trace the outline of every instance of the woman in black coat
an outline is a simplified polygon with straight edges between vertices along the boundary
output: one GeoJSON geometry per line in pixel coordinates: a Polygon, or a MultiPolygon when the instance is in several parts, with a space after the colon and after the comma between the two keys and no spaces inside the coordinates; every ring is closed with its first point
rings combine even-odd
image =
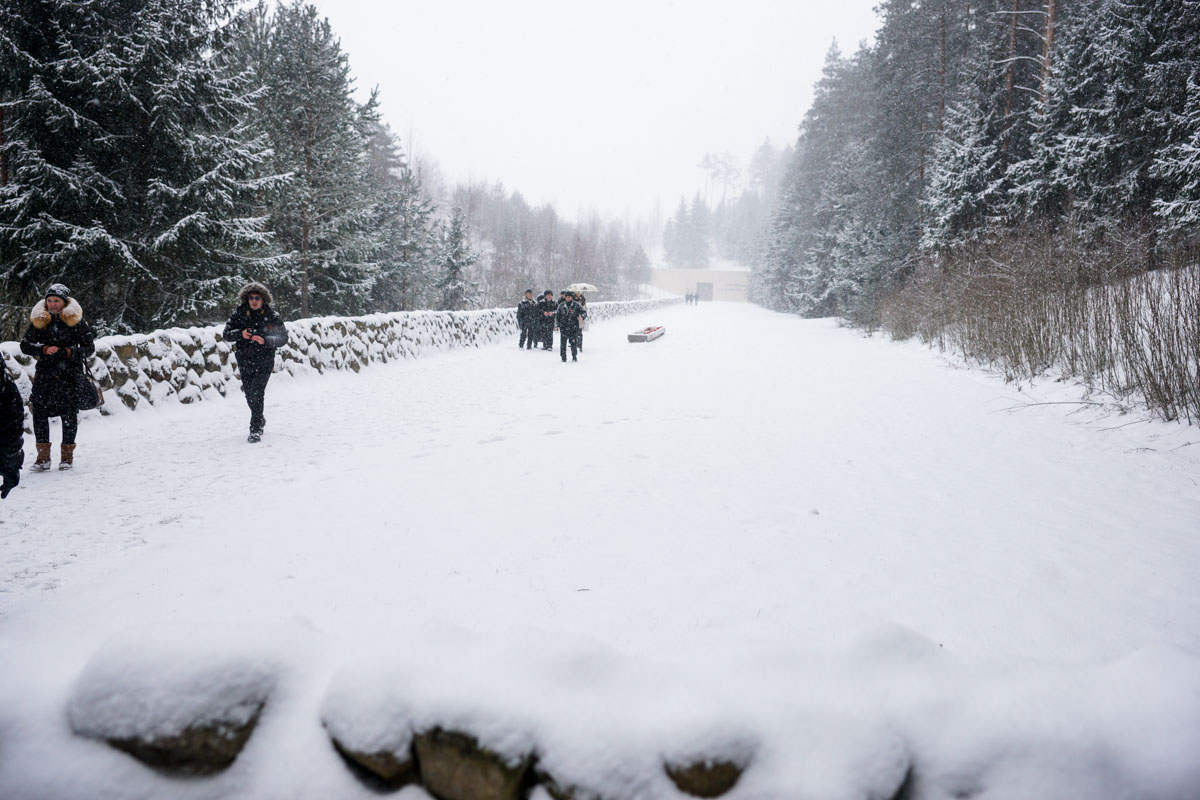
{"type": "Polygon", "coordinates": [[[24,426],[24,404],[18,388],[9,375],[7,366],[0,357],[0,479],[0,499],[7,497],[8,493],[19,484],[19,472],[24,460],[23,444],[24,426]]]}
{"type": "Polygon", "coordinates": [[[30,316],[31,323],[20,344],[22,352],[38,359],[30,400],[37,453],[37,457],[30,471],[43,472],[51,468],[49,417],[61,417],[63,432],[59,469],[64,471],[73,467],[81,384],[84,379],[85,360],[94,354],[94,332],[83,319],[83,311],[66,286],[56,283],[48,289],[43,300],[34,306],[30,316]]]}
{"type": "Polygon", "coordinates": [[[235,343],[235,354],[244,394],[251,412],[249,442],[260,442],[265,425],[264,407],[266,387],[274,368],[276,349],[288,342],[288,335],[280,315],[270,308],[271,296],[264,284],[253,282],[244,286],[239,293],[239,306],[232,314],[224,330],[224,340],[235,343]]]}

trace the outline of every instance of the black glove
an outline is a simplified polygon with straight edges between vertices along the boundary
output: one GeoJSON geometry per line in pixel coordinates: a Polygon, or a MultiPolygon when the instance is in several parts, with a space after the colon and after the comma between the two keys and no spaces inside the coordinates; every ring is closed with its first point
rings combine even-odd
{"type": "Polygon", "coordinates": [[[23,464],[24,458],[23,450],[16,451],[3,454],[0,466],[0,476],[3,480],[0,484],[0,499],[5,499],[11,490],[19,484],[20,476],[20,469],[23,464]]]}

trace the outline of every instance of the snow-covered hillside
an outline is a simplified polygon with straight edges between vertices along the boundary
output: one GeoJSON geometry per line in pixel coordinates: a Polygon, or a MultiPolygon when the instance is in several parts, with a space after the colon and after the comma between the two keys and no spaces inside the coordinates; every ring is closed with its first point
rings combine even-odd
{"type": "MultiPolygon", "coordinates": [[[[1197,798],[1200,793],[1200,453],[1196,429],[1026,402],[1068,400],[1068,388],[1034,398],[983,374],[952,367],[927,351],[747,306],[704,304],[609,321],[590,330],[578,365],[506,344],[271,384],[263,444],[245,443],[247,411],[240,398],[85,421],[72,473],[27,474],[0,510],[0,798],[378,798],[349,770],[329,741],[398,752],[430,728],[464,731],[504,757],[537,756],[538,769],[581,797],[680,798],[662,764],[728,757],[746,768],[729,798],[890,798],[902,787],[913,798],[1197,798]],[[180,721],[219,708],[238,718],[262,712],[241,756],[224,772],[185,779],[155,771],[97,739],[176,731],[180,721]],[[669,331],[654,343],[627,344],[624,333],[655,322],[669,331]]],[[[411,786],[393,795],[408,800],[428,797],[411,786]]]]}

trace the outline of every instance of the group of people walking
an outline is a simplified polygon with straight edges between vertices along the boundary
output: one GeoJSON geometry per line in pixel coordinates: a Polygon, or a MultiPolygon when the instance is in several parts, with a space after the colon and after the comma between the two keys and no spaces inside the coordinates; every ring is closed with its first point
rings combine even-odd
{"type": "MultiPolygon", "coordinates": [[[[47,472],[53,467],[50,418],[59,417],[62,431],[58,470],[73,469],[79,410],[94,408],[102,399],[86,365],[95,352],[95,332],[84,319],[83,308],[64,284],[54,283],[30,312],[30,324],[20,343],[21,351],[37,360],[30,401],[36,450],[32,472],[47,472]]],[[[237,306],[224,328],[223,339],[233,344],[244,395],[250,410],[249,442],[260,442],[265,426],[264,404],[266,387],[274,369],[275,351],[289,340],[281,315],[271,308],[271,294],[265,285],[254,281],[240,289],[237,306]]],[[[585,296],[565,289],[557,300],[549,289],[537,300],[530,288],[518,306],[519,346],[531,350],[535,344],[552,351],[554,330],[560,331],[560,355],[565,364],[569,346],[572,362],[583,349],[583,328],[588,315],[585,296]]],[[[24,402],[5,365],[0,366],[0,497],[5,497],[18,483],[24,460],[24,402]]]]}
{"type": "Polygon", "coordinates": [[[527,289],[517,308],[517,319],[520,330],[519,348],[533,349],[535,343],[544,350],[553,351],[553,334],[556,327],[560,333],[560,354],[563,362],[567,362],[567,350],[569,344],[572,361],[578,361],[578,354],[583,348],[583,331],[587,316],[586,297],[571,290],[564,290],[556,301],[552,290],[546,290],[540,299],[535,299],[533,289],[527,289]]]}
{"type": "Polygon", "coordinates": [[[700,300],[699,293],[689,293],[685,295],[685,305],[698,305],[700,300]]]}
{"type": "MultiPolygon", "coordinates": [[[[30,312],[30,324],[20,343],[21,351],[37,360],[29,401],[37,456],[30,472],[45,472],[53,468],[49,418],[58,417],[63,427],[58,469],[67,471],[74,466],[79,411],[96,407],[100,399],[98,389],[87,368],[87,360],[95,353],[95,333],[84,319],[82,307],[64,284],[54,283],[30,312]]],[[[259,442],[265,426],[264,405],[265,389],[273,370],[276,349],[287,343],[288,335],[280,315],[271,308],[271,294],[262,283],[248,283],[239,293],[239,303],[222,332],[226,341],[233,343],[245,398],[251,412],[249,442],[259,442]]],[[[24,401],[5,364],[0,364],[0,496],[5,497],[18,483],[24,460],[24,401]]]]}

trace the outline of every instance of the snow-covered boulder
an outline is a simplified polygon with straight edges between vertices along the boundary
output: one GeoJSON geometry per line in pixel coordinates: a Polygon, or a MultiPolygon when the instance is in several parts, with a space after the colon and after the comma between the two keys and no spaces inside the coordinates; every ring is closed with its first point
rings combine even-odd
{"type": "Polygon", "coordinates": [[[668,776],[678,789],[688,795],[704,798],[715,798],[726,794],[736,785],[745,769],[745,765],[732,760],[721,758],[707,758],[681,763],[668,763],[663,766],[668,776]]]}
{"type": "Polygon", "coordinates": [[[412,713],[401,691],[403,684],[386,666],[370,664],[342,670],[334,679],[326,695],[322,711],[322,722],[335,748],[369,784],[377,784],[384,788],[399,788],[418,779],[413,748],[412,713]]]}
{"type": "Polygon", "coordinates": [[[533,762],[532,754],[517,758],[505,757],[481,745],[476,737],[466,733],[437,728],[418,734],[415,739],[415,747],[423,786],[432,794],[444,800],[518,800],[522,795],[526,779],[533,762]]]}
{"type": "Polygon", "coordinates": [[[67,712],[71,729],[79,735],[102,740],[157,769],[190,774],[205,774],[225,769],[237,758],[252,733],[280,672],[276,660],[249,642],[216,631],[155,629],[123,633],[107,642],[86,665],[69,698],[67,712]]]}

